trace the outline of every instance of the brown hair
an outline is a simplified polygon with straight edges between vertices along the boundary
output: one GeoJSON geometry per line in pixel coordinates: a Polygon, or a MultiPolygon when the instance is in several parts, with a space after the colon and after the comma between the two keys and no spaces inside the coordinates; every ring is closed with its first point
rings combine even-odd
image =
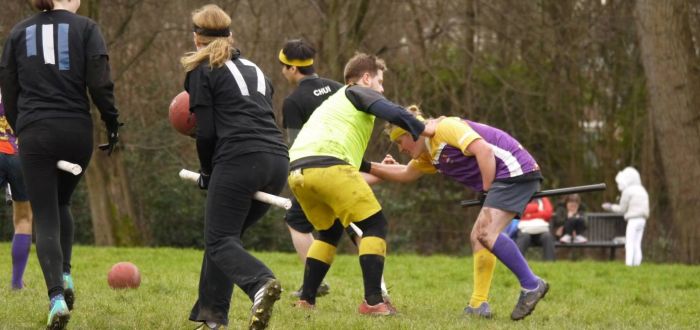
{"type": "MultiPolygon", "coordinates": [[[[197,51],[188,53],[181,59],[181,63],[187,72],[194,70],[203,60],[208,60],[211,68],[217,68],[223,66],[226,61],[230,59],[233,52],[234,41],[232,36],[209,36],[200,34],[195,32],[195,42],[205,46],[197,51]]],[[[203,29],[214,30],[219,30],[228,29],[231,23],[231,19],[229,15],[216,5],[210,4],[202,7],[196,10],[192,13],[192,20],[195,26],[203,29]]]]}
{"type": "Polygon", "coordinates": [[[344,79],[346,84],[354,83],[362,77],[365,73],[369,73],[372,77],[376,76],[378,71],[386,71],[387,68],[384,60],[373,55],[369,55],[364,53],[356,53],[347,63],[344,70],[344,79]]]}
{"type": "Polygon", "coordinates": [[[33,0],[33,6],[38,10],[44,11],[48,11],[53,10],[54,6],[53,0],[33,0]]]}
{"type": "Polygon", "coordinates": [[[578,194],[574,193],[566,196],[565,201],[566,203],[570,202],[574,202],[580,204],[581,202],[580,196],[578,194]]]}

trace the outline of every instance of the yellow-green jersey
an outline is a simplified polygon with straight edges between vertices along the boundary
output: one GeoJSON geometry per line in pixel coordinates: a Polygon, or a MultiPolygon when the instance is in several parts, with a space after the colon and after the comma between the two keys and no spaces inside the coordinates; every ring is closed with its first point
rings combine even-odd
{"type": "Polygon", "coordinates": [[[375,117],[379,117],[399,126],[405,129],[416,139],[424,129],[424,124],[416,119],[407,111],[401,107],[386,100],[383,95],[371,89],[356,85],[352,85],[343,87],[321,104],[313,113],[301,130],[290,150],[291,168],[320,167],[342,164],[349,164],[356,168],[359,168],[373,130],[375,117]]]}

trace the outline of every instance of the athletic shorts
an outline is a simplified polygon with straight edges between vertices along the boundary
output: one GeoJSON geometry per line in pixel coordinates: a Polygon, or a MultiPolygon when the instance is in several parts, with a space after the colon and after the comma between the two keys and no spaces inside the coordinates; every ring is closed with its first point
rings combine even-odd
{"type": "Polygon", "coordinates": [[[6,184],[9,183],[12,195],[12,201],[28,201],[28,196],[25,187],[19,156],[17,155],[11,155],[0,153],[0,187],[5,187],[6,184]]]}
{"type": "Polygon", "coordinates": [[[497,181],[494,181],[486,196],[483,206],[498,209],[518,214],[522,213],[534,194],[540,190],[540,179],[534,179],[528,181],[509,183],[497,181]]]}
{"type": "Polygon", "coordinates": [[[358,222],[366,219],[380,211],[381,207],[370,187],[356,168],[350,165],[336,165],[331,167],[298,169],[291,172],[288,179],[289,186],[307,217],[316,230],[325,230],[330,228],[337,217],[345,228],[352,222],[358,222]]]}

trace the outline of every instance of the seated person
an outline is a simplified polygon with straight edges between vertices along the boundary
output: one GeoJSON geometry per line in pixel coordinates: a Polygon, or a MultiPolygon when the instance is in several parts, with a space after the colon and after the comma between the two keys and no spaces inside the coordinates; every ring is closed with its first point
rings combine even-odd
{"type": "Polygon", "coordinates": [[[543,259],[546,261],[555,261],[554,247],[555,243],[555,237],[550,231],[550,226],[549,222],[552,217],[553,209],[550,200],[546,197],[534,199],[528,203],[523,214],[518,224],[518,231],[515,240],[521,252],[525,254],[530,245],[538,245],[542,246],[543,252],[543,259]]]}
{"type": "Polygon", "coordinates": [[[581,204],[581,200],[579,194],[572,194],[566,196],[564,200],[565,208],[557,213],[564,213],[559,216],[563,219],[563,226],[557,229],[557,234],[561,235],[559,241],[563,243],[584,243],[588,241],[586,237],[582,235],[586,229],[586,225],[584,219],[584,215],[583,208],[581,204]]]}

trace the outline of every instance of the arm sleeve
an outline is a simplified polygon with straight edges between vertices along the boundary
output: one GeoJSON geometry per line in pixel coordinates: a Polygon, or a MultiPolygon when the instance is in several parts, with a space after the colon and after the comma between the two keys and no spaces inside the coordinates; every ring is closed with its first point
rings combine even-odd
{"type": "Polygon", "coordinates": [[[110,65],[105,42],[99,28],[96,24],[92,24],[87,34],[86,47],[86,83],[91,96],[94,103],[100,112],[101,118],[105,123],[109,129],[118,125],[117,119],[118,113],[114,100],[114,84],[111,78],[110,65]]]}
{"type": "Polygon", "coordinates": [[[214,121],[214,111],[209,81],[206,76],[203,75],[199,69],[195,69],[188,74],[185,84],[186,89],[190,96],[190,111],[195,114],[196,122],[196,143],[201,171],[206,174],[211,174],[213,167],[213,158],[217,141],[216,132],[214,121]]]}
{"type": "Polygon", "coordinates": [[[17,67],[12,46],[12,39],[8,38],[3,49],[2,60],[0,63],[0,89],[2,93],[2,101],[5,111],[5,115],[10,125],[15,133],[16,122],[18,113],[17,106],[17,102],[20,90],[17,72],[17,67]]]}
{"type": "Polygon", "coordinates": [[[551,203],[548,198],[540,198],[541,203],[537,202],[538,207],[534,211],[529,214],[529,218],[537,218],[542,219],[546,221],[550,221],[553,211],[551,203]]]}
{"type": "Polygon", "coordinates": [[[449,145],[460,149],[465,156],[473,156],[473,154],[467,150],[468,146],[474,141],[482,138],[479,134],[470,127],[467,123],[456,117],[443,119],[437,126],[435,140],[443,141],[449,145]]]}
{"type": "Polygon", "coordinates": [[[413,159],[406,165],[413,168],[423,173],[429,174],[433,174],[437,172],[437,170],[432,164],[429,158],[427,157],[422,157],[415,159],[413,159]]]}
{"type": "Polygon", "coordinates": [[[626,213],[629,207],[630,197],[629,193],[624,193],[627,191],[623,191],[620,198],[620,203],[618,204],[612,204],[611,206],[611,210],[616,213],[626,213]]]}
{"type": "Polygon", "coordinates": [[[111,78],[109,62],[107,55],[96,55],[92,58],[88,59],[86,77],[87,86],[94,104],[100,112],[101,118],[109,128],[117,126],[118,110],[115,105],[114,98],[114,84],[111,78]]]}
{"type": "Polygon", "coordinates": [[[389,122],[400,127],[410,133],[414,141],[416,141],[425,128],[425,125],[417,119],[409,112],[400,106],[393,103],[385,99],[383,95],[371,89],[365,87],[354,85],[346,89],[345,94],[358,111],[366,112],[389,122]]]}

